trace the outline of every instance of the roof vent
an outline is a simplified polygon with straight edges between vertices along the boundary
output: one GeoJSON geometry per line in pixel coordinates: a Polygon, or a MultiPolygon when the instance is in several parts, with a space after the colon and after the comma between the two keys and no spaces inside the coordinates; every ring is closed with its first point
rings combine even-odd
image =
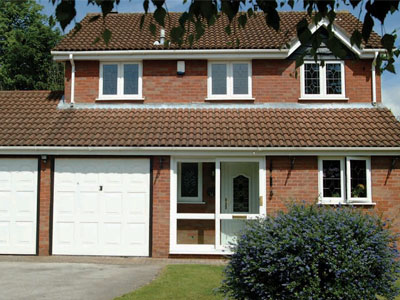
{"type": "Polygon", "coordinates": [[[155,41],[154,44],[155,45],[164,45],[165,41],[165,29],[161,29],[160,32],[160,39],[159,41],[155,41]]]}

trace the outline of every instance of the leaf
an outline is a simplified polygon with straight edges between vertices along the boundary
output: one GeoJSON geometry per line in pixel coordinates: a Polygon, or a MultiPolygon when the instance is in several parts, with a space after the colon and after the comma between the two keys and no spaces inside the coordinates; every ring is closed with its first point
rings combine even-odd
{"type": "Polygon", "coordinates": [[[357,8],[355,7],[363,0],[351,0],[349,1],[353,8],[357,8]]]}
{"type": "Polygon", "coordinates": [[[80,31],[82,27],[81,23],[76,23],[76,24],[74,28],[72,36],[74,36],[80,31]]]}
{"type": "Polygon", "coordinates": [[[165,26],[165,24],[166,10],[162,7],[158,7],[154,12],[153,17],[156,21],[157,23],[163,27],[165,26]]]}
{"type": "Polygon", "coordinates": [[[150,32],[154,35],[156,34],[156,25],[154,23],[150,23],[149,28],[150,32]]]}
{"type": "Polygon", "coordinates": [[[225,31],[227,35],[230,35],[231,33],[231,29],[230,25],[228,25],[225,27],[225,31]]]}
{"type": "Polygon", "coordinates": [[[141,17],[140,22],[140,29],[142,30],[144,23],[145,19],[145,15],[144,13],[141,17]]]}
{"type": "Polygon", "coordinates": [[[392,51],[394,47],[395,39],[395,37],[391,34],[386,34],[382,37],[381,41],[381,45],[382,43],[383,47],[389,51],[392,51]]]}
{"type": "Polygon", "coordinates": [[[103,18],[113,10],[114,6],[114,0],[110,0],[106,1],[101,1],[100,4],[98,4],[101,8],[103,16],[103,18]]]}
{"type": "Polygon", "coordinates": [[[242,26],[240,27],[245,28],[245,26],[247,22],[247,18],[246,14],[241,14],[238,19],[239,26],[242,26]]]}
{"type": "Polygon", "coordinates": [[[304,17],[302,20],[298,22],[296,26],[297,28],[297,37],[298,37],[301,44],[307,44],[308,42],[311,38],[312,34],[310,30],[309,29],[307,20],[304,17]]]}
{"type": "Polygon", "coordinates": [[[106,28],[106,30],[105,28],[102,34],[103,40],[105,41],[106,45],[108,45],[111,39],[112,33],[109,29],[106,28]]]}
{"type": "Polygon", "coordinates": [[[254,12],[252,8],[249,8],[247,11],[248,16],[249,18],[253,16],[254,14],[254,12]]]}
{"type": "Polygon", "coordinates": [[[67,27],[74,18],[76,15],[75,4],[75,0],[63,0],[57,5],[55,14],[58,21],[59,21],[60,25],[63,30],[67,27]]]}
{"type": "Polygon", "coordinates": [[[96,16],[92,16],[89,20],[89,22],[94,22],[100,18],[100,15],[94,15],[96,16]]]}
{"type": "Polygon", "coordinates": [[[394,74],[396,74],[396,72],[395,67],[393,63],[388,63],[385,67],[384,69],[394,74]]]}
{"type": "Polygon", "coordinates": [[[146,15],[148,13],[149,5],[149,0],[144,0],[143,3],[143,8],[146,15]]]}
{"type": "Polygon", "coordinates": [[[95,44],[99,42],[100,41],[100,37],[96,37],[94,41],[93,40],[93,44],[95,44]]]}
{"type": "Polygon", "coordinates": [[[352,34],[351,38],[350,39],[351,45],[355,45],[360,48],[361,46],[362,39],[362,35],[359,31],[359,30],[356,29],[352,34]]]}
{"type": "Polygon", "coordinates": [[[362,36],[365,42],[367,43],[373,28],[374,22],[370,14],[368,12],[365,16],[363,25],[362,30],[362,36]]]}
{"type": "Polygon", "coordinates": [[[182,39],[184,32],[183,28],[181,27],[175,27],[171,29],[170,34],[172,42],[175,43],[182,44],[182,39]]]}

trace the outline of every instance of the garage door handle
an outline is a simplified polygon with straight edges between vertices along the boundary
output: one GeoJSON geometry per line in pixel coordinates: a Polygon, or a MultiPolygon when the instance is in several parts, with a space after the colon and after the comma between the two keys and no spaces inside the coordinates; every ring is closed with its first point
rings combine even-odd
{"type": "Polygon", "coordinates": [[[102,191],[103,190],[103,186],[101,184],[99,187],[99,191],[102,191]]]}

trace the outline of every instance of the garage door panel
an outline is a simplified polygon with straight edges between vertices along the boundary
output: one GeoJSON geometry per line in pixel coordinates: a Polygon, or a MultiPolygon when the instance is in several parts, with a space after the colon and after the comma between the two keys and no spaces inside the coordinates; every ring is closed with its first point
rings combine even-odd
{"type": "Polygon", "coordinates": [[[148,159],[57,159],[55,164],[54,205],[54,222],[73,221],[75,228],[75,234],[62,238],[69,241],[69,245],[60,243],[56,235],[61,235],[63,228],[55,226],[53,242],[53,254],[84,255],[149,256],[149,218],[150,164],[148,159]],[[73,214],[71,206],[66,199],[64,190],[66,186],[73,189],[67,199],[72,201],[75,208],[73,214]],[[66,171],[75,173],[65,176],[66,171]],[[70,181],[67,185],[65,178],[70,181]],[[68,211],[67,215],[62,211],[68,211]]]}
{"type": "Polygon", "coordinates": [[[72,246],[74,244],[75,236],[75,225],[73,221],[69,222],[61,222],[55,223],[53,230],[57,231],[57,235],[55,235],[55,240],[54,242],[60,247],[72,246]]]}
{"type": "Polygon", "coordinates": [[[37,189],[38,163],[37,159],[0,159],[0,254],[36,254],[36,249],[37,197],[37,189]]]}

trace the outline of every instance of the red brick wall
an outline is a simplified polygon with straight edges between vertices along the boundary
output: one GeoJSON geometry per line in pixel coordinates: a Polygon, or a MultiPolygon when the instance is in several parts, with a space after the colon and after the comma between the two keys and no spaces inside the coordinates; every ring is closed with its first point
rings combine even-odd
{"type": "Polygon", "coordinates": [[[51,162],[49,158],[45,164],[41,160],[40,169],[40,182],[39,187],[40,191],[39,216],[39,256],[45,256],[50,255],[50,230],[51,222],[50,218],[51,210],[51,173],[51,162]]]}
{"type": "MultiPolygon", "coordinates": [[[[75,103],[93,103],[98,96],[99,92],[99,61],[75,61],[75,94],[75,103]]],[[[65,96],[66,102],[70,103],[71,81],[71,66],[69,62],[67,62],[65,70],[65,96]]]]}
{"type": "Polygon", "coordinates": [[[152,257],[168,257],[169,251],[170,209],[170,158],[166,156],[162,157],[152,157],[153,171],[153,195],[152,232],[152,257]]]}
{"type": "MultiPolygon", "coordinates": [[[[144,60],[143,65],[143,89],[144,103],[153,103],[157,102],[170,103],[175,102],[204,103],[207,96],[207,60],[186,60],[186,73],[182,76],[176,75],[176,60],[160,60],[154,61],[144,60]]],[[[298,102],[300,95],[300,78],[295,76],[295,62],[291,60],[253,60],[252,68],[253,82],[253,95],[256,103],[263,102],[298,102]]],[[[345,72],[346,84],[346,95],[350,102],[372,102],[371,60],[364,60],[354,61],[346,60],[345,72]]],[[[76,61],[75,102],[80,103],[94,102],[98,96],[99,82],[99,61],[76,61]]],[[[66,62],[65,93],[66,101],[70,102],[70,85],[71,69],[70,64],[66,62]]],[[[377,75],[377,102],[381,101],[380,75],[377,75]]]]}
{"type": "Polygon", "coordinates": [[[267,214],[273,214],[280,210],[284,210],[286,204],[290,201],[305,201],[309,203],[317,201],[318,195],[318,157],[295,157],[293,168],[290,172],[291,158],[287,156],[280,157],[271,157],[267,158],[267,179],[267,214]],[[272,186],[270,186],[270,176],[272,176],[272,186]],[[271,160],[272,162],[272,173],[270,169],[271,160]]]}

